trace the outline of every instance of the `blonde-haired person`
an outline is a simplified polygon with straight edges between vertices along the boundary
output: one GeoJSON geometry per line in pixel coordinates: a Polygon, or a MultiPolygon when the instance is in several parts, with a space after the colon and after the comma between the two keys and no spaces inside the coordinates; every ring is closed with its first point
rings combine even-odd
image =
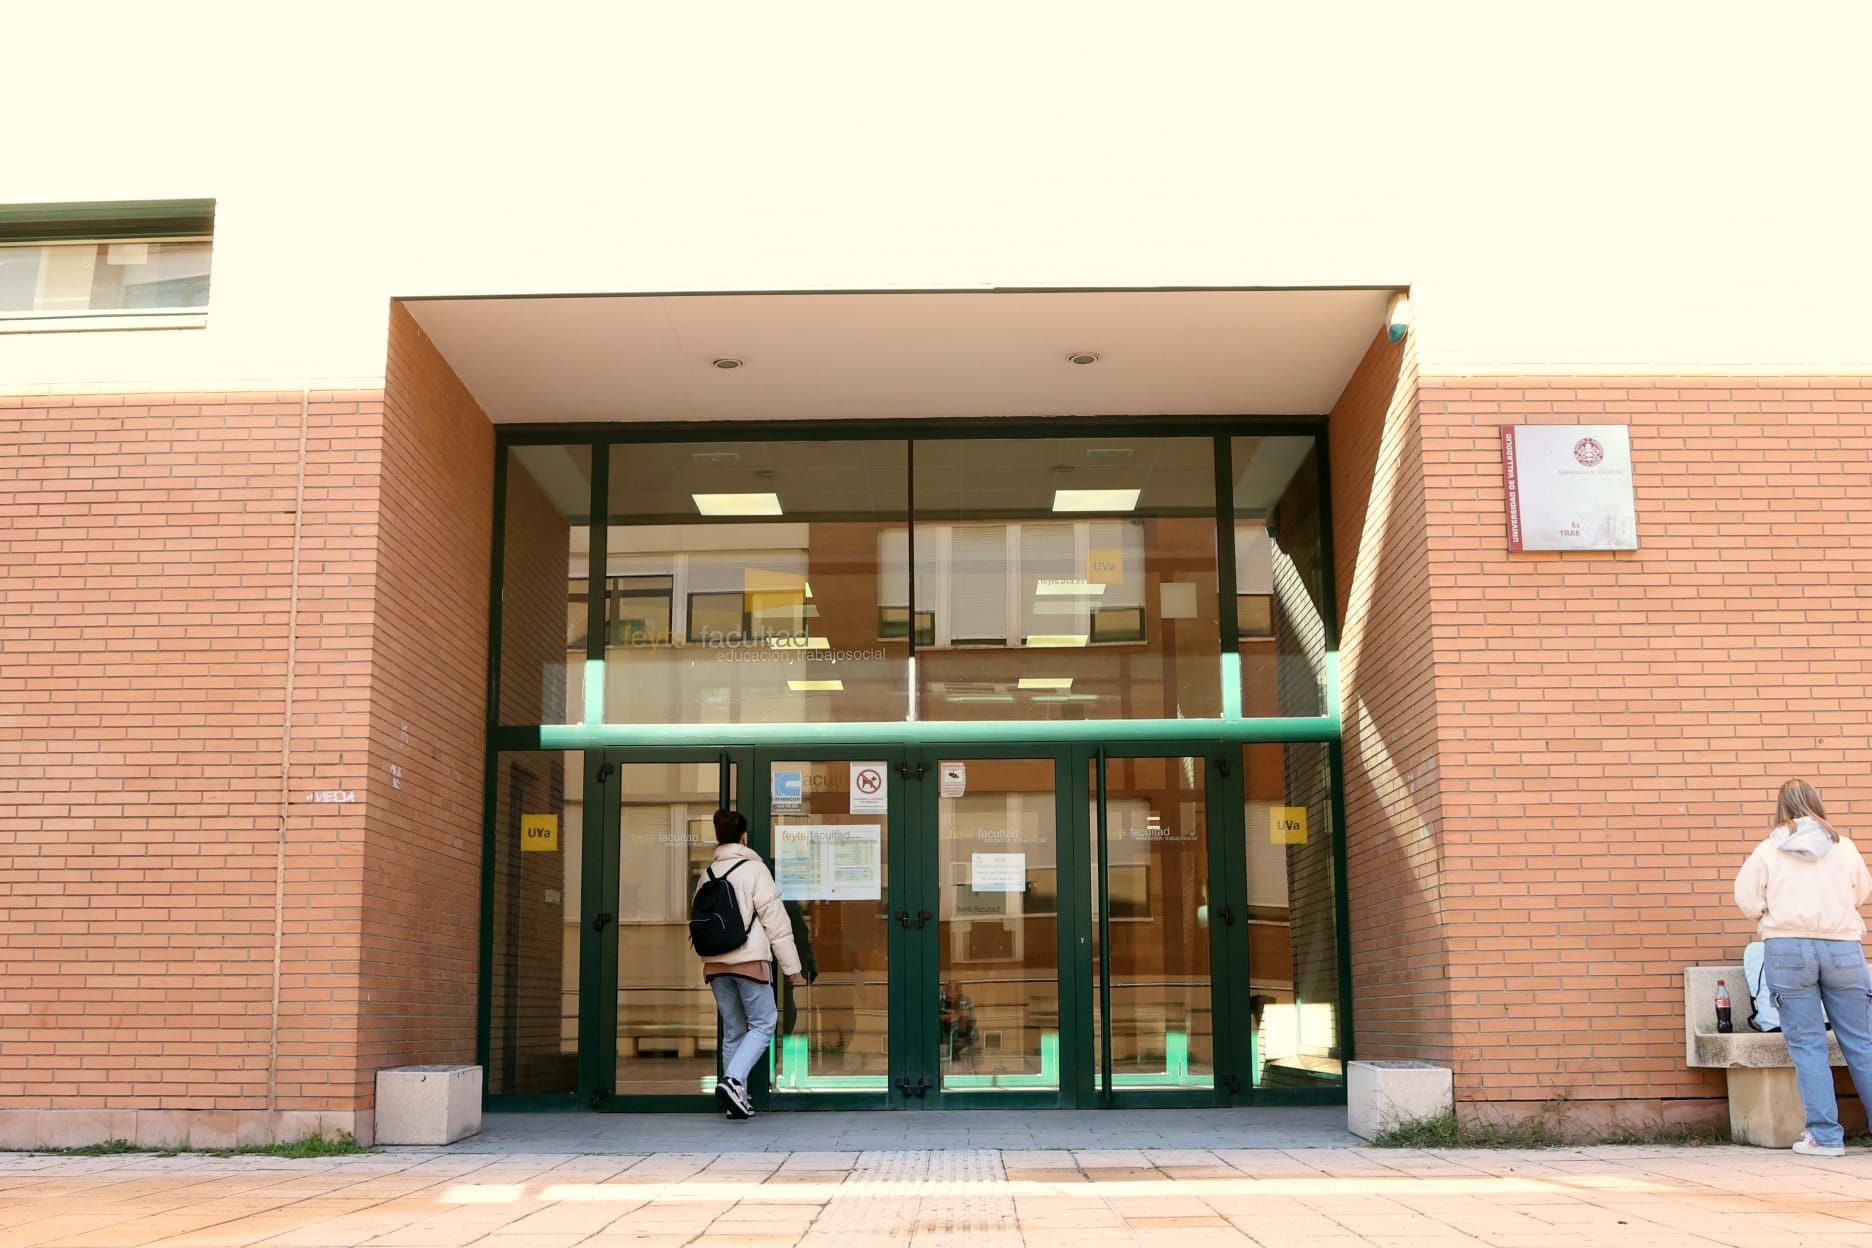
{"type": "Polygon", "coordinates": [[[1806,1132],[1792,1147],[1799,1154],[1842,1157],[1845,1141],[1838,1117],[1825,1025],[1829,1018],[1863,1103],[1872,1107],[1872,983],[1861,943],[1867,929],[1858,909],[1872,893],[1872,875],[1856,846],[1830,826],[1820,795],[1804,780],[1790,780],[1780,788],[1774,828],[1745,861],[1733,885],[1736,903],[1757,925],[1765,947],[1766,980],[1778,1007],[1805,1112],[1806,1132]]]}

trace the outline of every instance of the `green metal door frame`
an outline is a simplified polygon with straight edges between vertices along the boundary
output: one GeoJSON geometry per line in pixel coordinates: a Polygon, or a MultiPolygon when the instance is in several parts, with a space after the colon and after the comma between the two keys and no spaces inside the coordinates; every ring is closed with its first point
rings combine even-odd
{"type": "MultiPolygon", "coordinates": [[[[1087,900],[1096,892],[1100,935],[1097,958],[1086,961],[1086,1004],[1075,1048],[1086,1068],[1094,1067],[1092,996],[1100,1001],[1098,1032],[1102,1057],[1082,1093],[1081,1104],[1109,1108],[1213,1107],[1244,1103],[1243,1098],[1230,1090],[1227,1077],[1253,1068],[1247,1064],[1248,1035],[1235,1019],[1236,977],[1246,973],[1245,958],[1238,968],[1232,943],[1213,917],[1224,906],[1242,907],[1229,890],[1228,845],[1241,817],[1239,801],[1230,802],[1230,785],[1240,786],[1228,761],[1227,744],[1212,737],[1192,736],[1176,746],[1153,740],[1115,741],[1103,746],[1080,746],[1073,751],[1073,765],[1091,799],[1078,809],[1080,843],[1097,847],[1097,873],[1088,883],[1087,900]],[[1201,760],[1205,809],[1205,849],[1208,857],[1210,966],[1215,1078],[1209,1087],[1153,1090],[1117,1087],[1111,1056],[1108,791],[1107,764],[1112,761],[1145,758],[1201,760]]],[[[1253,1082],[1241,1081],[1243,1092],[1253,1082]]]]}
{"type": "MultiPolygon", "coordinates": [[[[884,762],[887,766],[887,782],[885,902],[888,915],[911,908],[911,822],[905,777],[906,755],[903,749],[860,743],[764,747],[749,752],[751,844],[772,864],[771,769],[775,762],[884,762]]],[[[916,929],[889,921],[887,947],[887,1071],[885,1087],[879,1091],[839,1090],[805,1093],[768,1088],[765,1077],[753,1089],[757,1108],[796,1110],[842,1110],[914,1107],[914,1100],[901,1094],[898,1080],[916,1081],[908,1061],[914,1045],[909,1002],[916,1000],[917,982],[912,938],[916,929]]]]}
{"type": "Polygon", "coordinates": [[[1085,920],[1083,881],[1086,869],[1071,813],[1083,805],[1075,792],[1069,750],[1054,743],[1008,741],[998,745],[929,746],[909,752],[917,817],[912,829],[917,856],[917,907],[935,916],[923,931],[917,952],[924,994],[914,1012],[920,1025],[915,1051],[920,1063],[915,1079],[930,1081],[921,1102],[930,1109],[1054,1108],[1074,1106],[1076,1071],[1068,1042],[1070,1021],[1078,1017],[1082,989],[1078,974],[1085,920]],[[1058,1087],[994,1090],[944,1088],[940,1056],[940,1022],[935,1004],[941,988],[942,905],[940,846],[940,765],[946,762],[990,761],[1000,759],[1043,760],[1054,763],[1055,838],[1058,1024],[1056,1039],[1058,1087]]]}
{"type": "Polygon", "coordinates": [[[613,1086],[617,1069],[620,890],[624,861],[621,833],[622,792],[619,783],[624,767],[634,764],[714,764],[718,767],[717,804],[749,811],[752,766],[748,750],[640,747],[587,751],[584,826],[586,830],[585,865],[581,923],[580,1103],[605,1112],[691,1112],[717,1109],[711,1095],[618,1093],[613,1086]]]}

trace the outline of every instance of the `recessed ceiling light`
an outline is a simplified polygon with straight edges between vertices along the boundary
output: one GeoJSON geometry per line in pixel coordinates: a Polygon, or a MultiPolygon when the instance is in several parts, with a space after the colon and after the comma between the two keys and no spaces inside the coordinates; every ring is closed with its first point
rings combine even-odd
{"type": "Polygon", "coordinates": [[[1141,489],[1056,489],[1052,510],[1056,512],[1111,512],[1136,510],[1141,489]]]}
{"type": "Polygon", "coordinates": [[[1060,648],[1083,647],[1088,644],[1088,634],[1063,634],[1059,635],[1031,634],[1026,637],[1025,644],[1031,648],[1060,648]]]}
{"type": "Polygon", "coordinates": [[[783,514],[780,502],[776,493],[696,493],[691,496],[701,515],[737,517],[756,516],[777,516],[783,514]]]}
{"type": "Polygon", "coordinates": [[[842,680],[832,679],[830,680],[791,680],[787,681],[790,692],[826,692],[843,691],[843,685],[842,680]]]}
{"type": "Polygon", "coordinates": [[[1102,595],[1107,589],[1106,584],[1072,580],[1048,580],[1044,579],[1037,582],[1036,590],[1037,596],[1091,596],[1102,595]]]}
{"type": "Polygon", "coordinates": [[[1101,357],[1097,352],[1072,352],[1066,357],[1068,361],[1076,365],[1089,365],[1099,362],[1101,357]]]}
{"type": "Polygon", "coordinates": [[[740,368],[744,366],[745,361],[738,357],[726,356],[717,358],[712,361],[713,367],[722,370],[731,370],[740,368]]]}
{"type": "Polygon", "coordinates": [[[1074,678],[1070,677],[1022,677],[1019,681],[1018,688],[1028,690],[1068,690],[1072,687],[1074,678]]]}

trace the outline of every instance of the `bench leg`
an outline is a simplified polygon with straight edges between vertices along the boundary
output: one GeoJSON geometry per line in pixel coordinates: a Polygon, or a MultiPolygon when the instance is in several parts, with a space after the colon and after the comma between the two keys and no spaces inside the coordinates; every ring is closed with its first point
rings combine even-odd
{"type": "Polygon", "coordinates": [[[1799,1094],[1795,1071],[1790,1067],[1758,1068],[1730,1067],[1726,1073],[1732,1138],[1737,1142],[1772,1148],[1788,1148],[1800,1137],[1805,1128],[1805,1113],[1799,1094]]]}

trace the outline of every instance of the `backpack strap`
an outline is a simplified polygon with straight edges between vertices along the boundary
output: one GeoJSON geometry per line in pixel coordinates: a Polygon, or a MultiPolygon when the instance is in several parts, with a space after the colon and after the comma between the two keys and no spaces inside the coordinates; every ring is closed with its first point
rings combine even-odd
{"type": "Polygon", "coordinates": [[[722,880],[728,879],[740,866],[745,865],[747,860],[737,860],[734,865],[718,877],[714,875],[712,865],[704,872],[707,878],[713,880],[717,879],[722,880]]]}

